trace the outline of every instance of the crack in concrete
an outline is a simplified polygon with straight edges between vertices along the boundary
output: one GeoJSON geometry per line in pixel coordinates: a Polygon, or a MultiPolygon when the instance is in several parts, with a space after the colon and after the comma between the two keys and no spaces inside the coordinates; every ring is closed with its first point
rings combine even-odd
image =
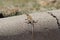
{"type": "Polygon", "coordinates": [[[56,19],[59,30],[60,29],[60,25],[59,20],[54,14],[51,13],[53,12],[48,12],[48,14],[49,14],[54,18],[56,19]]]}

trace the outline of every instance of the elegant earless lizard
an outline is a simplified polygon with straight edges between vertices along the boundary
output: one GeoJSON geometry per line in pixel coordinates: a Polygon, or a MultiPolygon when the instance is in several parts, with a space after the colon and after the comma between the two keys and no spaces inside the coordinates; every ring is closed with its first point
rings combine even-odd
{"type": "Polygon", "coordinates": [[[34,23],[37,23],[33,20],[32,16],[26,13],[25,15],[27,16],[27,19],[25,19],[29,21],[27,23],[32,25],[32,40],[34,40],[34,23]]]}

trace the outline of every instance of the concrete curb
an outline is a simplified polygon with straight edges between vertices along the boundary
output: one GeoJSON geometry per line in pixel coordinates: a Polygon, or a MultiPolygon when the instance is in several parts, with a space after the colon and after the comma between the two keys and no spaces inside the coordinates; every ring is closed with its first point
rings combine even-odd
{"type": "MultiPolygon", "coordinates": [[[[17,16],[5,18],[0,19],[0,36],[14,35],[17,35],[23,33],[27,31],[31,31],[31,27],[33,27],[29,24],[25,23],[26,22],[25,18],[26,20],[26,16],[24,15],[19,15],[21,16],[17,16]]],[[[55,18],[48,13],[47,14],[47,10],[46,12],[35,12],[32,14],[30,14],[36,22],[37,19],[39,21],[33,26],[35,26],[34,29],[35,32],[39,32],[48,31],[54,29],[58,29],[59,27],[57,23],[57,22],[56,18],[55,18]]],[[[60,19],[60,10],[57,10],[53,11],[48,11],[53,13],[52,14],[56,16],[58,19],[59,21],[60,19]]]]}

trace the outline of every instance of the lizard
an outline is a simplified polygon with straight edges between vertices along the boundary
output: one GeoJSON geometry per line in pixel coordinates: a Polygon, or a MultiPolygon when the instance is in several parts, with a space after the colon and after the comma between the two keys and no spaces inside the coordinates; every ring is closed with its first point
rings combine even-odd
{"type": "Polygon", "coordinates": [[[32,16],[27,13],[25,14],[27,17],[28,18],[24,20],[28,20],[28,24],[32,24],[31,25],[35,23],[37,23],[33,20],[32,16]]]}
{"type": "Polygon", "coordinates": [[[34,23],[37,23],[33,20],[32,16],[27,13],[25,14],[27,17],[28,18],[24,20],[28,20],[28,24],[31,24],[32,26],[32,40],[34,40],[34,23]]]}

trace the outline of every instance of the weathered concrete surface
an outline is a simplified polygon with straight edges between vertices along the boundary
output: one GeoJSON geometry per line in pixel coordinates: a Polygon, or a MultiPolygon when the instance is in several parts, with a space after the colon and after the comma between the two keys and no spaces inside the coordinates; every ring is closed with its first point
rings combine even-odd
{"type": "Polygon", "coordinates": [[[53,12],[51,13],[56,16],[59,21],[60,24],[60,10],[54,10],[49,12],[53,12]]]}
{"type": "MultiPolygon", "coordinates": [[[[25,18],[26,20],[26,16],[25,15],[22,15],[18,16],[11,17],[0,19],[0,40],[32,40],[31,27],[33,27],[29,24],[27,24],[25,18]]],[[[32,14],[31,15],[35,21],[39,20],[38,21],[34,26],[36,26],[34,28],[34,32],[35,40],[60,40],[60,30],[57,28],[60,26],[58,26],[56,18],[55,18],[48,13],[46,12],[36,12],[32,14]]],[[[56,13],[54,14],[53,12],[52,14],[56,15],[56,16],[60,21],[59,17],[60,13],[56,13]]],[[[60,10],[56,10],[55,12],[59,12],[60,10]]],[[[51,12],[52,12],[52,11],[51,10],[51,12]]]]}
{"type": "MultiPolygon", "coordinates": [[[[35,33],[34,36],[35,40],[60,40],[60,31],[56,30],[51,30],[48,32],[49,31],[41,32],[33,32],[35,33]]],[[[0,40],[32,40],[32,36],[31,32],[26,32],[18,35],[10,36],[0,36],[0,40]]]]}

